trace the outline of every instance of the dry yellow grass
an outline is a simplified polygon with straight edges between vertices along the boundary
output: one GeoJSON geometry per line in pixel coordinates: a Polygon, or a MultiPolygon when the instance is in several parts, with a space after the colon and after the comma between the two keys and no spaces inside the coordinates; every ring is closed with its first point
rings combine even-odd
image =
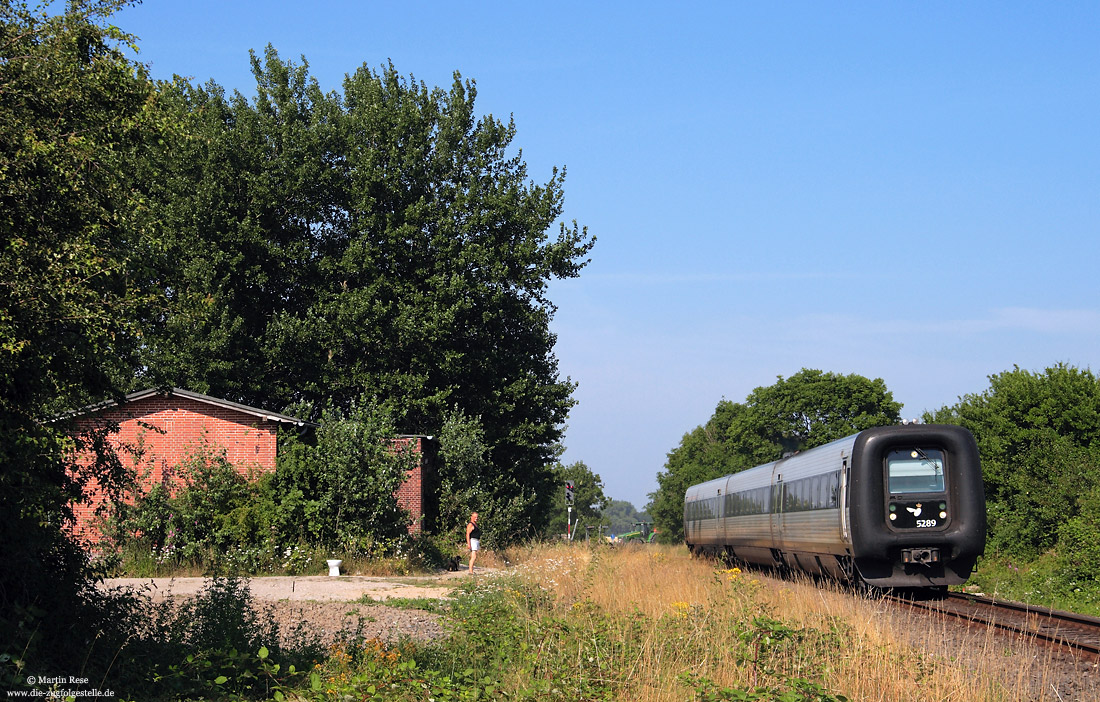
{"type": "Polygon", "coordinates": [[[550,594],[539,614],[619,628],[603,634],[603,650],[595,636],[586,656],[614,656],[620,650],[630,650],[628,699],[644,702],[683,700],[691,695],[679,677],[683,672],[713,681],[717,686],[746,689],[796,678],[808,679],[834,694],[860,701],[955,700],[971,702],[1037,699],[1034,670],[1006,664],[1019,659],[989,633],[960,638],[947,624],[934,625],[920,614],[903,614],[882,602],[857,598],[828,584],[779,580],[691,557],[683,547],[650,546],[615,548],[589,548],[578,545],[540,545],[501,554],[524,578],[550,594]],[[615,637],[632,637],[633,645],[614,646],[615,637]],[[768,626],[776,627],[777,636],[767,640],[768,626]]]}

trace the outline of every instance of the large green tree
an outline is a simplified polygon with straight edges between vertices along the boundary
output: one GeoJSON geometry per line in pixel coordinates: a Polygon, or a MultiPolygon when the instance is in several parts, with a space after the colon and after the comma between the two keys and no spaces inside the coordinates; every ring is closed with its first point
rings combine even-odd
{"type": "MultiPolygon", "coordinates": [[[[402,431],[437,435],[450,411],[479,419],[491,475],[519,501],[545,500],[545,466],[550,463],[572,400],[573,383],[559,376],[549,324],[555,308],[546,295],[550,279],[578,276],[594,240],[575,224],[548,235],[562,213],[564,171],[555,170],[546,184],[532,183],[519,153],[512,154],[515,125],[475,113],[476,85],[457,76],[448,91],[401,77],[391,64],[377,71],[364,66],[347,76],[340,92],[324,93],[303,64],[286,63],[269,47],[262,58],[253,56],[256,97],[228,96],[214,83],[199,88],[178,80],[162,89],[187,129],[165,154],[160,192],[166,230],[172,232],[161,270],[173,301],[167,313],[150,320],[144,383],[171,383],[261,406],[284,407],[296,401],[345,406],[364,394],[393,409],[402,431]]],[[[519,509],[537,531],[543,509],[519,509]]]]}
{"type": "Polygon", "coordinates": [[[0,3],[0,563],[0,678],[21,681],[18,661],[35,663],[28,671],[61,670],[79,656],[91,656],[84,670],[96,670],[98,656],[86,642],[99,635],[109,642],[112,635],[85,556],[63,533],[72,501],[81,499],[86,481],[93,476],[108,491],[120,487],[121,466],[99,442],[102,436],[75,434],[60,413],[119,392],[113,378],[132,374],[139,333],[137,321],[151,297],[142,292],[149,279],[138,254],[152,238],[143,225],[146,201],[134,165],[145,144],[156,138],[154,92],[141,67],[128,61],[123,51],[130,38],[108,25],[107,17],[121,2],[73,2],[61,13],[4,1],[0,3]],[[73,462],[78,449],[96,449],[92,463],[73,462]]]}
{"type": "Polygon", "coordinates": [[[691,485],[778,459],[785,454],[818,446],[868,428],[898,423],[901,408],[880,378],[872,380],[856,374],[845,375],[809,369],[803,369],[789,378],[779,377],[774,385],[755,388],[742,403],[720,402],[708,423],[685,435],[678,447],[671,451],[663,472],[658,474],[658,490],[650,495],[652,501],[647,510],[653,517],[663,539],[678,540],[683,538],[683,500],[686,489],[691,485]]]}
{"type": "Polygon", "coordinates": [[[1095,524],[1100,515],[1082,512],[1082,505],[1095,505],[1095,499],[1088,500],[1088,487],[1100,483],[1100,382],[1091,371],[1060,363],[1036,373],[1018,368],[989,377],[990,387],[981,393],[963,396],[956,405],[925,414],[925,421],[959,423],[974,433],[981,457],[986,488],[990,549],[1030,558],[1056,545],[1061,524],[1080,517],[1095,524]]]}

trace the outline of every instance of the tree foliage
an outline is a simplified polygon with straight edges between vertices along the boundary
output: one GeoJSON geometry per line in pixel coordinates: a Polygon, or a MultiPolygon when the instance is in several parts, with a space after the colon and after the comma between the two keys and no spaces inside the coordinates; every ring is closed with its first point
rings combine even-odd
{"type": "Polygon", "coordinates": [[[512,467],[499,465],[491,460],[492,447],[488,445],[480,417],[469,417],[457,407],[446,413],[440,435],[439,497],[440,501],[438,527],[439,533],[450,533],[458,543],[465,539],[465,526],[471,513],[479,512],[482,541],[487,547],[498,546],[537,536],[547,517],[547,507],[551,497],[551,469],[547,466],[536,466],[519,480],[512,467]]]}
{"type": "MultiPolygon", "coordinates": [[[[336,516],[324,538],[358,538],[402,523],[387,506],[393,484],[359,469],[364,457],[344,454],[347,447],[365,447],[354,419],[359,397],[375,397],[402,422],[385,430],[437,434],[450,407],[480,419],[488,463],[499,475],[491,493],[501,541],[534,531],[574,384],[559,377],[549,324],[554,308],[546,293],[550,278],[577,276],[594,241],[578,226],[555,225],[562,213],[564,169],[541,185],[530,181],[520,156],[511,154],[515,125],[474,113],[475,85],[456,76],[450,90],[430,89],[388,67],[349,74],[341,93],[323,93],[303,66],[281,61],[272,49],[253,61],[258,86],[254,100],[178,80],[156,86],[124,52],[132,40],[107,22],[124,0],[72,1],[61,13],[0,0],[0,482],[0,653],[7,666],[31,657],[40,670],[59,669],[78,657],[64,641],[80,647],[99,631],[99,651],[117,652],[87,559],[62,530],[70,507],[92,478],[113,495],[126,488],[126,471],[98,434],[76,435],[60,413],[152,384],[180,385],[260,406],[279,407],[303,400],[336,414],[332,436],[289,452],[301,464],[323,462],[326,474],[310,477],[313,494],[295,485],[308,509],[336,516]],[[357,495],[378,494],[370,514],[340,496],[349,486],[357,495]],[[75,462],[85,448],[95,460],[75,462]]],[[[224,498],[237,495],[228,479],[224,498]]]]}
{"type": "Polygon", "coordinates": [[[871,427],[898,423],[901,404],[894,401],[882,379],[871,379],[855,374],[845,375],[808,369],[804,369],[787,379],[780,376],[774,385],[754,389],[745,400],[744,411],[732,414],[728,436],[733,454],[740,459],[739,470],[778,459],[784,454],[815,447],[871,427]]]}
{"type": "Polygon", "coordinates": [[[804,369],[787,379],[780,376],[774,385],[754,389],[743,403],[720,402],[708,422],[685,435],[679,446],[671,451],[664,471],[658,474],[658,490],[650,495],[651,502],[647,510],[653,517],[663,540],[683,539],[683,500],[686,489],[694,484],[779,459],[785,454],[818,446],[868,428],[898,423],[901,404],[894,401],[883,380],[804,369]]]}
{"type": "Polygon", "coordinates": [[[734,416],[745,411],[744,405],[722,400],[718,404],[713,415],[707,422],[684,435],[679,446],[670,451],[663,471],[657,474],[658,489],[649,495],[651,501],[646,510],[656,525],[662,541],[679,541],[683,539],[683,508],[685,491],[692,485],[739,470],[733,466],[736,458],[731,452],[727,441],[734,416]]]}
{"type": "Polygon", "coordinates": [[[168,237],[160,272],[171,294],[167,313],[150,319],[143,383],[173,384],[259,406],[282,407],[300,401],[344,407],[363,394],[378,398],[401,418],[398,428],[405,433],[439,434],[451,411],[478,418],[490,484],[509,515],[507,533],[517,533],[538,518],[535,510],[572,398],[573,383],[559,376],[549,324],[555,308],[546,295],[549,280],[577,276],[594,241],[575,224],[547,235],[562,213],[564,169],[542,184],[531,182],[520,155],[511,155],[515,124],[475,113],[476,86],[457,75],[448,91],[401,77],[391,64],[377,71],[364,66],[347,76],[340,92],[323,92],[307,67],[282,60],[270,46],[262,57],[252,56],[257,96],[227,95],[215,84],[197,87],[180,80],[161,88],[184,129],[159,158],[163,172],[156,192],[168,237]]]}
{"type": "Polygon", "coordinates": [[[101,434],[77,435],[58,413],[119,392],[112,379],[130,373],[139,338],[137,320],[150,298],[135,253],[156,235],[136,225],[147,201],[129,166],[148,140],[155,140],[162,126],[154,120],[153,90],[142,69],[127,60],[122,48],[130,38],[108,25],[105,18],[122,3],[109,1],[74,3],[56,14],[4,0],[0,5],[0,467],[0,655],[0,676],[13,661],[33,659],[42,671],[70,664],[68,653],[101,630],[105,641],[112,636],[84,554],[61,531],[87,481],[94,476],[107,491],[120,488],[121,464],[107,452],[101,434]],[[77,464],[73,459],[79,449],[91,449],[94,460],[77,464]]]}
{"type": "Polygon", "coordinates": [[[1090,486],[1100,482],[1100,383],[1092,372],[1061,363],[1037,373],[1017,368],[990,377],[990,387],[982,393],[962,397],[956,405],[926,414],[926,421],[957,423],[969,428],[978,443],[986,489],[990,547],[1016,556],[1033,557],[1058,543],[1060,525],[1081,516],[1096,521],[1100,514],[1082,514],[1080,496],[1090,486]]]}
{"type": "Polygon", "coordinates": [[[300,541],[332,547],[350,554],[373,554],[386,552],[389,543],[406,533],[410,516],[397,504],[396,493],[417,458],[407,446],[392,442],[396,434],[390,413],[364,398],[353,403],[347,411],[331,405],[324,410],[313,441],[306,443],[293,434],[283,437],[272,487],[276,516],[272,525],[280,546],[300,541]]]}
{"type": "Polygon", "coordinates": [[[1068,585],[1073,588],[1089,587],[1094,593],[1100,586],[1100,481],[1095,480],[1095,475],[1092,482],[1085,484],[1077,501],[1076,513],[1058,525],[1058,552],[1059,568],[1068,585]]]}

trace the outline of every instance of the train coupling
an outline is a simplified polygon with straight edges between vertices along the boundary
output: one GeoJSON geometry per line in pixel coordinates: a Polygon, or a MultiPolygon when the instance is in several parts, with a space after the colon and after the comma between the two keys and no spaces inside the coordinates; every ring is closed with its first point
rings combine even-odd
{"type": "Polygon", "coordinates": [[[924,565],[940,562],[940,550],[937,548],[914,548],[910,549],[903,549],[901,552],[902,562],[906,564],[919,564],[924,565]]]}

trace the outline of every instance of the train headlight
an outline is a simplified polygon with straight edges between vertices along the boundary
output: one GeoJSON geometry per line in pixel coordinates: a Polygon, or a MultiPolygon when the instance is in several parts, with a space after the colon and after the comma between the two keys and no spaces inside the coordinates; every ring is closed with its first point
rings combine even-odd
{"type": "Polygon", "coordinates": [[[889,518],[892,522],[893,521],[897,519],[897,514],[893,512],[891,512],[889,516],[889,518]]]}
{"type": "Polygon", "coordinates": [[[895,504],[891,503],[888,507],[890,513],[888,518],[892,521],[897,519],[896,511],[897,507],[895,504]]]}
{"type": "Polygon", "coordinates": [[[946,519],[947,515],[946,511],[942,511],[939,513],[939,517],[942,519],[946,519]]]}

